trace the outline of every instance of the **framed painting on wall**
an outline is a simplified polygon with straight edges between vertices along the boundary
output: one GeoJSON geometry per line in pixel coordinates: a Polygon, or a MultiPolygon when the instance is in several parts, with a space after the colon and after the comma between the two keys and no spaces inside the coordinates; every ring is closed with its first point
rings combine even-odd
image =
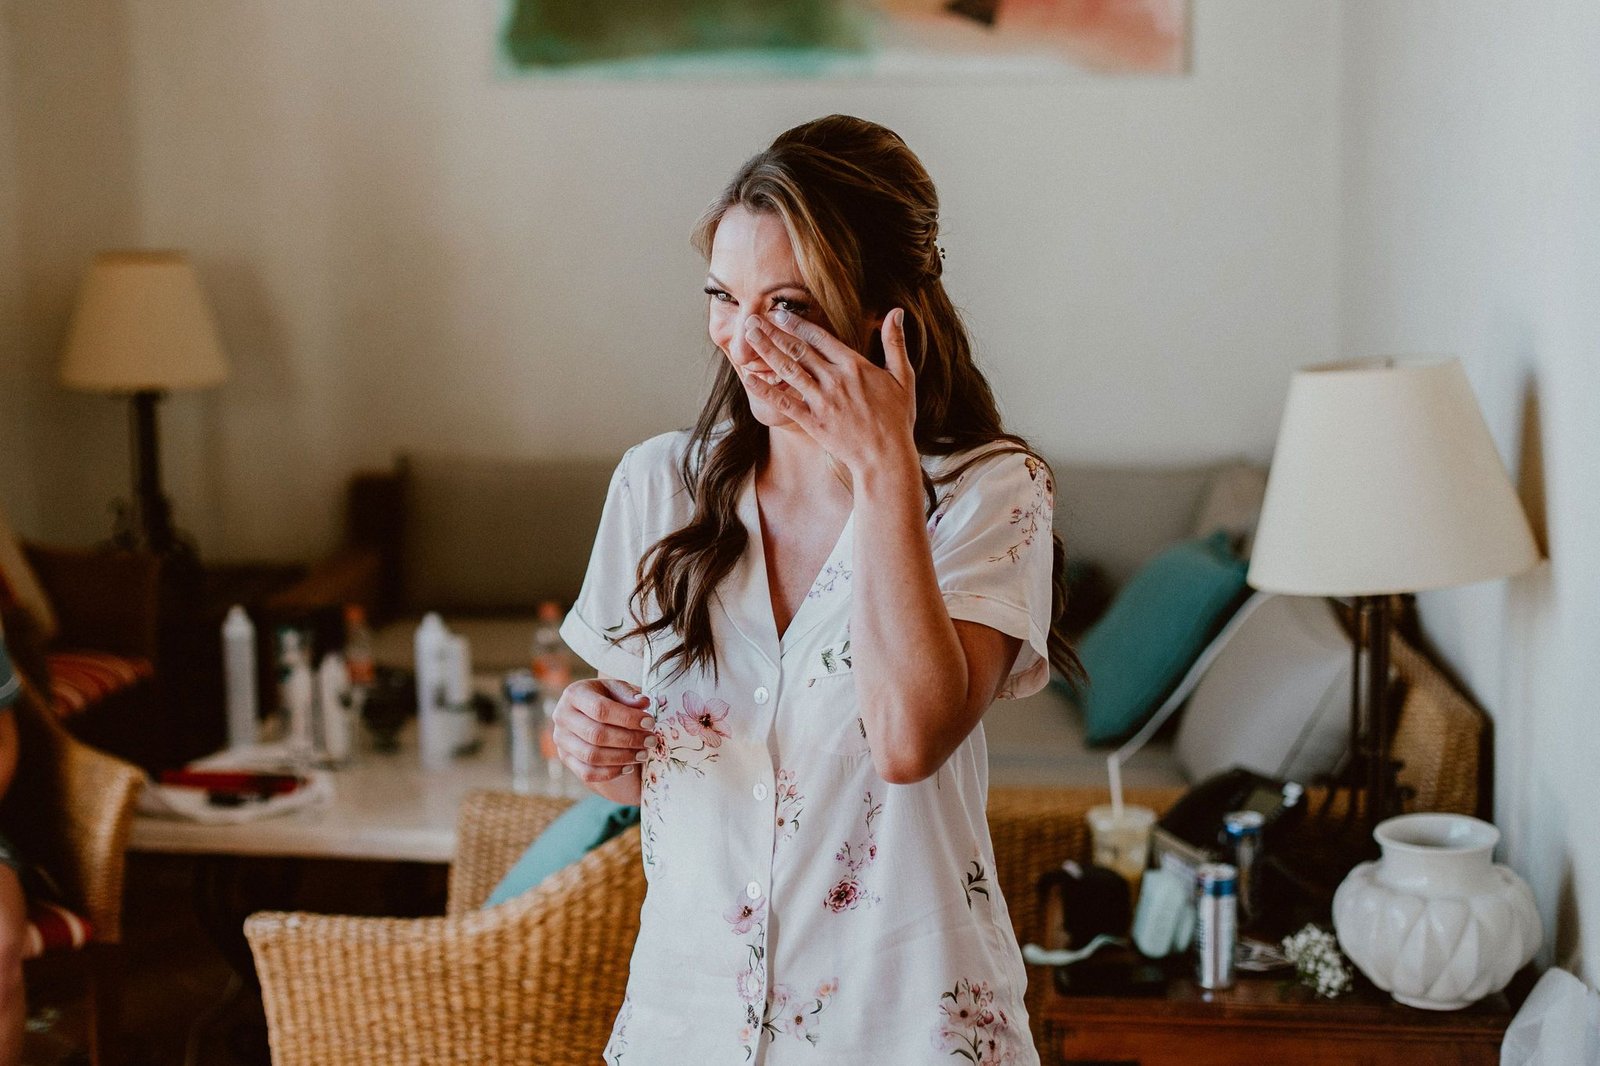
{"type": "Polygon", "coordinates": [[[503,57],[511,70],[527,74],[634,77],[991,74],[996,72],[1176,75],[1188,68],[1189,0],[607,0],[511,0],[501,39],[503,57]]]}

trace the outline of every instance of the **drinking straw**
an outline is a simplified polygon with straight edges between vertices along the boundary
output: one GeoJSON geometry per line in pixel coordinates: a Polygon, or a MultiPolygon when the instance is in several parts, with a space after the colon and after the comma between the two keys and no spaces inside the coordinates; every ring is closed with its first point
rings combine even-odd
{"type": "Polygon", "coordinates": [[[1116,823],[1122,822],[1124,806],[1122,786],[1120,772],[1120,760],[1115,752],[1107,757],[1113,810],[1113,817],[1116,823]]]}

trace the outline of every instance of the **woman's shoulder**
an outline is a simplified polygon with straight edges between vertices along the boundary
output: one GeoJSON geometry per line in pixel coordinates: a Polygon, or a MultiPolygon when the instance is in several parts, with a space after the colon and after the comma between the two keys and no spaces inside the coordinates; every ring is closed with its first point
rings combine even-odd
{"type": "Polygon", "coordinates": [[[936,484],[945,483],[942,487],[966,486],[974,482],[1001,483],[1026,483],[1053,495],[1053,477],[1048,464],[1035,453],[1011,441],[996,441],[947,454],[923,456],[923,467],[936,484]]]}
{"type": "Polygon", "coordinates": [[[677,511],[692,507],[692,502],[686,489],[682,468],[683,459],[692,445],[692,433],[687,430],[675,430],[656,435],[634,445],[623,454],[614,477],[614,485],[627,492],[633,504],[661,521],[673,522],[678,519],[677,511]]]}
{"type": "Polygon", "coordinates": [[[689,446],[691,435],[689,430],[679,429],[658,434],[629,447],[622,457],[621,466],[632,479],[651,478],[676,471],[681,465],[682,459],[689,446]]]}

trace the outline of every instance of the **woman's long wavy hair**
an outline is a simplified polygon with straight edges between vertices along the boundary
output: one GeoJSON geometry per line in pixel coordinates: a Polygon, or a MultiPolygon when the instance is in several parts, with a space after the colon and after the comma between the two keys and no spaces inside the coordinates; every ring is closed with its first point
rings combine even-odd
{"type": "MultiPolygon", "coordinates": [[[[803,279],[833,334],[862,353],[869,351],[874,331],[868,320],[902,307],[916,386],[915,444],[922,455],[951,455],[979,447],[985,450],[942,471],[937,481],[923,475],[929,515],[937,505],[939,486],[952,482],[973,463],[1004,450],[1036,455],[1021,437],[1005,432],[991,388],[973,361],[971,340],[941,281],[942,254],[937,244],[939,199],[920,160],[894,131],[863,119],[835,114],[791,128],[743,166],[696,226],[692,243],[709,261],[714,234],[725,212],[735,206],[773,214],[783,223],[803,279]]],[[[744,479],[767,457],[768,429],[755,419],[737,374],[724,358],[682,460],[680,476],[695,505],[692,520],[656,543],[640,562],[630,608],[635,626],[621,639],[670,634],[676,641],[660,662],[676,664],[675,674],[694,667],[717,669],[712,623],[712,595],[743,554],[749,537],[735,510],[744,479]],[[659,610],[650,622],[645,608],[652,600],[659,610]]],[[[1082,677],[1082,665],[1057,625],[1067,605],[1062,541],[1055,535],[1050,664],[1070,678],[1082,677]]]]}

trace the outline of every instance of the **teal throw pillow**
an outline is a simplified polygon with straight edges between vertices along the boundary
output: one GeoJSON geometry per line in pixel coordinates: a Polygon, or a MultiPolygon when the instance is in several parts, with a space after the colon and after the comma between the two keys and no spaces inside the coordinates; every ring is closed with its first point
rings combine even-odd
{"type": "Polygon", "coordinates": [[[1086,739],[1095,746],[1120,742],[1138,730],[1187,671],[1237,603],[1245,585],[1246,563],[1231,552],[1226,532],[1220,530],[1208,537],[1181,542],[1153,557],[1119,591],[1107,612],[1085,634],[1076,648],[1089,680],[1073,694],[1085,717],[1086,739]]]}
{"type": "Polygon", "coordinates": [[[492,892],[484,906],[491,907],[511,899],[535,887],[550,875],[579,860],[588,852],[639,821],[638,806],[625,805],[591,794],[565,810],[537,837],[492,892]]]}

